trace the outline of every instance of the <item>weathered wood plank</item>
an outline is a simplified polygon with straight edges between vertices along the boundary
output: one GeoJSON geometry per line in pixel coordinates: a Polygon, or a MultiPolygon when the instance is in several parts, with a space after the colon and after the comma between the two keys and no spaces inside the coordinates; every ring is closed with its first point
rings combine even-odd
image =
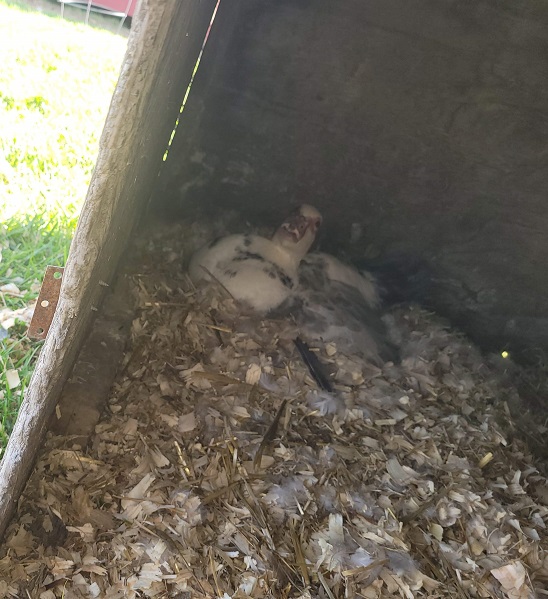
{"type": "Polygon", "coordinates": [[[57,312],[43,348],[0,467],[0,537],[4,533],[15,504],[26,481],[46,431],[48,421],[94,315],[94,308],[100,306],[105,289],[101,282],[111,282],[134,225],[141,216],[155,184],[165,150],[184,95],[192,74],[215,4],[215,0],[141,0],[139,11],[134,21],[123,66],[101,139],[98,159],[67,263],[57,312]]]}
{"type": "Polygon", "coordinates": [[[85,338],[73,369],[60,394],[55,412],[50,419],[49,429],[53,434],[70,436],[73,442],[85,447],[99,420],[118,370],[130,332],[137,305],[137,297],[130,283],[129,275],[125,273],[126,267],[122,259],[122,265],[117,272],[116,282],[109,289],[110,293],[105,297],[102,307],[85,338]]]}

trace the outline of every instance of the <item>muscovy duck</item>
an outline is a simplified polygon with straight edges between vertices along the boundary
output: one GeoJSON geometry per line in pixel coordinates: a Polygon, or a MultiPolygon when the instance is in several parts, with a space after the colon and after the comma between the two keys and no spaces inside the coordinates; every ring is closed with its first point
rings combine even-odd
{"type": "Polygon", "coordinates": [[[360,272],[330,255],[318,252],[307,253],[314,241],[322,220],[320,213],[310,205],[303,205],[283,222],[271,239],[249,234],[232,235],[215,240],[192,255],[189,267],[190,278],[196,283],[202,280],[218,282],[238,301],[260,315],[283,316],[291,315],[296,326],[292,332],[306,340],[320,340],[336,343],[340,351],[360,354],[366,359],[377,364],[395,359],[395,351],[388,338],[379,308],[380,303],[377,285],[371,275],[360,272]]]}
{"type": "Polygon", "coordinates": [[[215,240],[195,253],[190,260],[189,275],[194,283],[204,280],[214,280],[221,284],[234,298],[258,313],[264,314],[278,307],[294,293],[298,285],[298,272],[299,264],[313,243],[322,219],[318,211],[310,205],[302,205],[298,210],[290,215],[277,230],[272,239],[250,234],[231,235],[215,240]]]}

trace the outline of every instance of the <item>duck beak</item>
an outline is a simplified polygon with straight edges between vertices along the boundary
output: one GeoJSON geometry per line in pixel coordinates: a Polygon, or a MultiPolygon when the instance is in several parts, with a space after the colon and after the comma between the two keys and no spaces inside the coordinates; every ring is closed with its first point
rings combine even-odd
{"type": "Polygon", "coordinates": [[[302,240],[302,239],[308,231],[315,235],[321,223],[321,219],[317,217],[306,217],[300,214],[296,214],[287,219],[281,226],[280,229],[290,238],[296,243],[302,240]]]}
{"type": "Polygon", "coordinates": [[[291,222],[286,222],[281,225],[280,229],[282,230],[286,237],[287,237],[296,243],[301,239],[304,233],[298,226],[291,222]]]}

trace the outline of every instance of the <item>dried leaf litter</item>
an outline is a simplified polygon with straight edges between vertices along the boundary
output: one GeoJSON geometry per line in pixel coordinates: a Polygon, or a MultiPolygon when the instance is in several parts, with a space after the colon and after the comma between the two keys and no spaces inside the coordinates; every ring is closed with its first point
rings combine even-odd
{"type": "Polygon", "coordinates": [[[398,307],[387,317],[402,349],[402,362],[379,370],[350,355],[342,355],[334,344],[315,344],[318,358],[332,371],[333,394],[318,389],[294,346],[292,322],[245,316],[219,287],[193,288],[181,267],[181,258],[216,230],[179,224],[150,237],[140,271],[133,277],[140,304],[130,344],[104,414],[87,449],[66,437],[49,437],[20,503],[0,554],[0,597],[60,598],[93,597],[221,598],[480,597],[519,599],[548,596],[548,487],[523,442],[514,435],[506,405],[517,394],[466,339],[449,329],[440,319],[415,307],[398,307]]]}

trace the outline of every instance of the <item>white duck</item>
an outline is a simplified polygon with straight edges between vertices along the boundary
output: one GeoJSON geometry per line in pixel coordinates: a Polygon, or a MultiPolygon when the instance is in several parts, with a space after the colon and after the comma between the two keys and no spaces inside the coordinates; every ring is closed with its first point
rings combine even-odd
{"type": "Polygon", "coordinates": [[[371,275],[361,273],[330,255],[316,252],[307,255],[322,221],[320,213],[312,206],[303,205],[288,217],[277,230],[271,240],[255,235],[231,235],[214,241],[199,250],[191,259],[188,271],[193,282],[214,280],[223,285],[234,298],[258,313],[279,316],[291,315],[296,325],[290,332],[292,336],[300,335],[306,340],[335,341],[341,351],[360,353],[369,360],[379,364],[394,357],[379,311],[379,292],[371,275]]]}
{"type": "Polygon", "coordinates": [[[298,210],[290,215],[278,229],[271,240],[257,235],[232,235],[215,240],[199,250],[192,256],[189,266],[189,274],[193,282],[214,280],[221,284],[235,299],[250,307],[253,311],[263,314],[277,308],[294,293],[298,285],[298,272],[299,264],[313,243],[322,219],[320,213],[312,206],[302,205],[298,210]]]}

